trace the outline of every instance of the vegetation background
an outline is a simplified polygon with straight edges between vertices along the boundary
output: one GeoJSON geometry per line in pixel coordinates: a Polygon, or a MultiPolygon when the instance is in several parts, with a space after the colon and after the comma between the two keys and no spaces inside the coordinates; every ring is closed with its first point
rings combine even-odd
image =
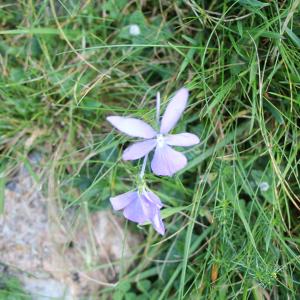
{"type": "MultiPolygon", "coordinates": [[[[193,132],[201,138],[202,143],[186,151],[190,164],[172,179],[147,175],[147,180],[165,203],[163,213],[167,234],[161,238],[149,227],[127,223],[128,231],[141,232],[144,237],[134,258],[134,268],[120,276],[117,287],[100,289],[99,299],[232,299],[300,299],[299,230],[300,191],[299,184],[299,123],[300,85],[299,67],[300,27],[299,0],[173,1],[145,1],[107,0],[99,1],[53,0],[5,1],[0,1],[0,149],[1,161],[0,207],[3,211],[5,183],[19,164],[28,162],[28,155],[36,149],[49,159],[42,167],[55,173],[55,187],[66,208],[79,207],[87,202],[90,211],[111,210],[108,197],[132,189],[140,163],[124,163],[120,158],[126,137],[117,133],[104,119],[111,114],[131,115],[155,124],[155,93],[161,91],[163,106],[167,104],[173,92],[184,85],[190,90],[189,106],[176,130],[193,132]],[[131,35],[129,29],[134,23],[140,27],[140,35],[131,35]]],[[[21,287],[1,284],[3,299],[19,299],[21,287]]],[[[47,185],[42,189],[47,193],[47,185]]]]}

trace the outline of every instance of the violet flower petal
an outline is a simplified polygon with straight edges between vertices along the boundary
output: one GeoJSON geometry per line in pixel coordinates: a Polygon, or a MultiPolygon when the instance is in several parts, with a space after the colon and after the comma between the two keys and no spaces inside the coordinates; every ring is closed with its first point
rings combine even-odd
{"type": "Polygon", "coordinates": [[[145,198],[146,197],[148,201],[149,201],[158,207],[158,208],[162,208],[163,206],[162,202],[160,201],[159,197],[149,190],[146,191],[145,190],[143,194],[145,198]]]}
{"type": "Polygon", "coordinates": [[[122,156],[123,160],[135,160],[145,156],[147,154],[156,146],[156,140],[152,139],[151,139],[143,141],[134,143],[125,149],[122,156]]]}
{"type": "Polygon", "coordinates": [[[158,209],[156,214],[155,214],[153,219],[152,220],[152,224],[154,228],[159,234],[164,235],[165,233],[165,228],[160,215],[160,211],[158,209]]]}
{"type": "Polygon", "coordinates": [[[135,191],[130,191],[114,197],[109,198],[114,210],[119,210],[123,209],[131,203],[137,196],[137,192],[135,191]]]}
{"type": "Polygon", "coordinates": [[[190,133],[181,133],[179,134],[169,135],[165,137],[165,141],[168,145],[179,146],[191,146],[199,143],[200,142],[199,138],[195,135],[190,133]]]}
{"type": "Polygon", "coordinates": [[[158,233],[163,235],[165,231],[164,225],[161,218],[160,213],[160,209],[162,206],[160,199],[152,192],[148,190],[144,190],[140,195],[137,191],[131,191],[112,198],[110,200],[115,210],[125,209],[123,211],[124,217],[131,221],[141,224],[148,222],[150,222],[154,228],[158,233]]]}
{"type": "Polygon", "coordinates": [[[142,195],[138,195],[136,199],[129,204],[124,210],[123,214],[124,214],[125,218],[134,222],[141,224],[151,220],[152,217],[154,216],[156,207],[150,203],[146,200],[144,198],[142,195]]]}
{"type": "Polygon", "coordinates": [[[120,131],[127,134],[128,135],[134,137],[138,137],[148,139],[153,138],[157,134],[153,128],[145,122],[138,119],[125,117],[115,116],[110,116],[106,118],[110,123],[120,131]]]}
{"type": "Polygon", "coordinates": [[[163,205],[160,200],[159,197],[149,190],[143,192],[143,197],[147,199],[151,204],[156,206],[155,212],[153,216],[151,218],[151,222],[154,228],[159,234],[164,235],[165,231],[164,225],[161,218],[160,214],[160,210],[159,210],[163,205]]]}
{"type": "Polygon", "coordinates": [[[168,133],[171,129],[173,129],[177,122],[181,116],[186,106],[188,98],[188,90],[185,88],[181,88],[181,89],[177,91],[173,98],[169,103],[162,118],[161,123],[160,133],[164,134],[168,133]]]}
{"type": "Polygon", "coordinates": [[[177,151],[176,151],[169,146],[168,145],[164,145],[164,146],[156,148],[151,164],[152,171],[157,175],[164,176],[171,176],[178,171],[186,166],[187,162],[187,160],[185,156],[181,153],[177,151]]]}

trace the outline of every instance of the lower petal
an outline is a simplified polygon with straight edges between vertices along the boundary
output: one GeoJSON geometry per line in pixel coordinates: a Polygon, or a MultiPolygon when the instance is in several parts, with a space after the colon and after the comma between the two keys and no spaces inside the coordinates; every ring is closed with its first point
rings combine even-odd
{"type": "Polygon", "coordinates": [[[138,195],[136,191],[132,191],[113,197],[109,198],[114,210],[119,210],[123,209],[127,206],[138,197],[138,195]]]}
{"type": "Polygon", "coordinates": [[[154,215],[155,211],[154,212],[155,206],[150,203],[142,196],[138,196],[135,200],[130,203],[124,210],[124,215],[127,219],[140,224],[144,223],[151,220],[151,219],[154,215]]]}
{"type": "Polygon", "coordinates": [[[123,153],[123,157],[122,155],[123,160],[135,160],[140,158],[144,156],[150,152],[155,146],[156,144],[156,140],[152,139],[148,140],[142,141],[141,142],[137,142],[131,145],[127,148],[125,150],[123,153]]]}
{"type": "Polygon", "coordinates": [[[144,196],[147,200],[155,205],[159,208],[163,207],[163,205],[161,201],[157,195],[156,195],[151,191],[147,189],[147,191],[144,191],[143,196],[144,194],[144,196]]]}
{"type": "Polygon", "coordinates": [[[157,213],[156,213],[151,221],[154,228],[159,234],[164,235],[165,233],[165,228],[160,215],[160,211],[158,210],[157,209],[157,213]]]}
{"type": "Polygon", "coordinates": [[[162,146],[164,147],[157,147],[155,151],[154,156],[151,163],[151,167],[154,173],[154,174],[162,176],[171,176],[178,171],[186,166],[187,162],[187,160],[185,156],[181,153],[177,151],[176,151],[167,145],[162,146]]]}
{"type": "Polygon", "coordinates": [[[178,134],[168,135],[165,139],[165,140],[168,145],[179,146],[190,146],[198,144],[200,141],[198,137],[194,134],[188,133],[182,133],[178,134]]]}

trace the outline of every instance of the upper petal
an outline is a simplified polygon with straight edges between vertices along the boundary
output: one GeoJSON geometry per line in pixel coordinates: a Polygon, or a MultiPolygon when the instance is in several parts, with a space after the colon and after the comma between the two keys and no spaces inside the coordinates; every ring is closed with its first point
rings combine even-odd
{"type": "Polygon", "coordinates": [[[164,134],[169,132],[174,127],[181,116],[186,106],[188,98],[188,90],[185,88],[180,88],[182,89],[178,90],[172,99],[169,103],[162,118],[161,123],[160,133],[164,134]]]}
{"type": "Polygon", "coordinates": [[[148,140],[142,141],[141,142],[137,142],[131,145],[127,148],[125,150],[123,153],[123,157],[122,155],[123,160],[133,160],[138,159],[144,156],[150,152],[155,146],[156,144],[156,140],[152,139],[148,140]]]}
{"type": "Polygon", "coordinates": [[[181,153],[177,151],[176,151],[169,146],[167,145],[162,146],[164,147],[157,147],[155,151],[154,156],[151,163],[151,167],[154,173],[154,174],[162,176],[171,176],[178,171],[183,168],[184,168],[187,163],[187,160],[185,156],[181,153]]]}
{"type": "Polygon", "coordinates": [[[110,201],[115,211],[116,210],[120,210],[124,208],[128,205],[138,197],[138,195],[136,191],[129,191],[131,192],[124,193],[120,195],[113,197],[110,198],[110,201]]]}
{"type": "Polygon", "coordinates": [[[165,141],[168,145],[179,146],[191,146],[199,143],[200,142],[199,138],[195,135],[190,133],[181,133],[179,134],[169,135],[165,137],[165,141]]]}
{"type": "Polygon", "coordinates": [[[148,139],[149,138],[153,138],[156,134],[155,130],[149,125],[143,121],[142,121],[138,119],[125,117],[115,116],[111,116],[107,117],[107,119],[112,125],[122,132],[127,134],[127,135],[135,137],[139,137],[148,139]]]}

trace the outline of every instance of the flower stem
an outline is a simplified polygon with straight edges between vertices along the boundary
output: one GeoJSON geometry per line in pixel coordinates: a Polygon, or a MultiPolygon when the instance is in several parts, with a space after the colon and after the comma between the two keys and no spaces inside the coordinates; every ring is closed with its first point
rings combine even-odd
{"type": "Polygon", "coordinates": [[[157,92],[156,99],[156,118],[158,126],[160,125],[160,92],[157,92]]]}
{"type": "Polygon", "coordinates": [[[144,158],[141,171],[139,176],[140,176],[141,179],[143,179],[145,173],[146,163],[147,165],[148,154],[146,154],[144,158]]]}

